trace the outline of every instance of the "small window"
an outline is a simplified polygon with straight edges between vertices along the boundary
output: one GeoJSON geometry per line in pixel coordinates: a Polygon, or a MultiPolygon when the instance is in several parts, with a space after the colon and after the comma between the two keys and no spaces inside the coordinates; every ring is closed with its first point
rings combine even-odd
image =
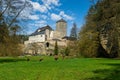
{"type": "Polygon", "coordinates": [[[41,30],[38,30],[39,33],[41,30]]]}
{"type": "Polygon", "coordinates": [[[42,38],[42,35],[41,36],[42,38]]]}

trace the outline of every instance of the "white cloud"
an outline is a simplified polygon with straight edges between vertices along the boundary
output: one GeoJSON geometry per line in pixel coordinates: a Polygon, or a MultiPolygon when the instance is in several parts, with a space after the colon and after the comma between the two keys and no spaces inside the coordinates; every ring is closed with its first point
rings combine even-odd
{"type": "Polygon", "coordinates": [[[40,18],[47,19],[47,15],[40,15],[40,18]]]}
{"type": "Polygon", "coordinates": [[[28,25],[32,27],[42,27],[46,25],[48,23],[46,21],[42,20],[37,20],[39,21],[35,21],[34,23],[29,23],[28,25]]]}
{"type": "Polygon", "coordinates": [[[39,25],[42,25],[40,24],[45,25],[46,25],[47,22],[43,20],[39,21],[34,22],[39,25]]]}
{"type": "Polygon", "coordinates": [[[39,11],[42,13],[46,13],[48,10],[49,9],[50,10],[56,6],[59,6],[60,5],[59,0],[42,0],[43,4],[41,4],[38,2],[29,1],[32,5],[34,10],[39,11]]]}
{"type": "Polygon", "coordinates": [[[74,18],[69,15],[65,14],[64,11],[61,11],[59,15],[68,20],[73,20],[74,18]]]}
{"type": "Polygon", "coordinates": [[[26,19],[35,20],[39,20],[40,18],[38,14],[32,14],[31,9],[27,8],[25,9],[21,12],[20,17],[22,19],[26,19]]]}
{"type": "Polygon", "coordinates": [[[37,15],[29,15],[29,19],[34,20],[38,20],[39,18],[39,16],[37,15]]]}
{"type": "Polygon", "coordinates": [[[40,4],[39,1],[36,1],[36,2],[29,0],[31,1],[28,0],[32,6],[33,7],[28,9],[27,7],[26,9],[22,11],[21,15],[22,19],[27,19],[27,18],[31,20],[35,20],[42,19],[47,20],[51,17],[53,20],[57,20],[61,18],[61,15],[54,14],[53,12],[52,16],[50,11],[49,13],[49,10],[54,9],[55,10],[56,9],[55,6],[59,6],[60,4],[59,0],[41,0],[43,3],[40,4]],[[39,12],[39,14],[36,14],[36,12],[39,12]]]}
{"type": "Polygon", "coordinates": [[[51,15],[51,19],[54,20],[58,20],[62,18],[66,19],[67,20],[71,20],[75,19],[71,16],[64,13],[64,11],[62,11],[58,14],[52,13],[51,15]]]}
{"type": "Polygon", "coordinates": [[[43,3],[48,5],[52,5],[59,6],[60,5],[59,0],[42,0],[43,3]]]}
{"type": "Polygon", "coordinates": [[[51,15],[51,19],[56,21],[57,20],[61,19],[62,17],[59,15],[52,13],[51,15]]]}
{"type": "Polygon", "coordinates": [[[45,5],[41,5],[37,2],[34,2],[30,1],[30,2],[32,5],[34,10],[39,11],[42,13],[47,12],[48,11],[46,6],[45,5]]]}

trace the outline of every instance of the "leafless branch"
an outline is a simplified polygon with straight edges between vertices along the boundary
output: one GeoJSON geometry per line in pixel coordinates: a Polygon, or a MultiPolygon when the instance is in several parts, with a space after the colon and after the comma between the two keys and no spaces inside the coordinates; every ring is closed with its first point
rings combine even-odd
{"type": "Polygon", "coordinates": [[[15,21],[16,19],[20,14],[26,6],[26,2],[27,4],[26,0],[23,6],[19,12],[17,14],[12,20],[8,27],[12,27],[11,26],[15,21]]]}
{"type": "MultiPolygon", "coordinates": [[[[6,8],[0,13],[0,17],[2,17],[2,16],[6,11],[9,7],[9,5],[11,0],[8,0],[6,8]]],[[[1,0],[1,4],[2,4],[2,0],[1,0]]]]}

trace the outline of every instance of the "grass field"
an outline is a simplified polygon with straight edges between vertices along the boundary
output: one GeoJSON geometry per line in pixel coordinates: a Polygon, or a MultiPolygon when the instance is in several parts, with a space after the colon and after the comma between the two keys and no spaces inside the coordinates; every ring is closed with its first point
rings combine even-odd
{"type": "Polygon", "coordinates": [[[0,80],[120,80],[120,60],[104,59],[99,59],[93,58],[95,59],[87,58],[81,58],[67,59],[61,60],[63,59],[58,59],[58,61],[55,61],[53,57],[42,57],[44,58],[43,61],[40,62],[39,59],[41,58],[38,56],[36,57],[30,57],[30,61],[25,61],[27,60],[23,57],[19,58],[0,58],[0,80]]]}

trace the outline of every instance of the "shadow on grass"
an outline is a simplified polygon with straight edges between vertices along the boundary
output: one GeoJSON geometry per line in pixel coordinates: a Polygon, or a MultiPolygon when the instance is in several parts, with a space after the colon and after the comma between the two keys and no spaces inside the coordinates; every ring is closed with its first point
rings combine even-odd
{"type": "Polygon", "coordinates": [[[13,58],[6,58],[4,59],[0,59],[0,63],[5,63],[12,62],[25,61],[27,60],[25,59],[13,58]]]}
{"type": "Polygon", "coordinates": [[[108,65],[113,67],[110,69],[99,69],[92,72],[96,75],[94,77],[86,79],[84,80],[120,80],[120,63],[118,64],[119,63],[114,64],[116,63],[112,64],[113,63],[109,64],[111,63],[107,64],[102,64],[104,65],[108,65]]]}

